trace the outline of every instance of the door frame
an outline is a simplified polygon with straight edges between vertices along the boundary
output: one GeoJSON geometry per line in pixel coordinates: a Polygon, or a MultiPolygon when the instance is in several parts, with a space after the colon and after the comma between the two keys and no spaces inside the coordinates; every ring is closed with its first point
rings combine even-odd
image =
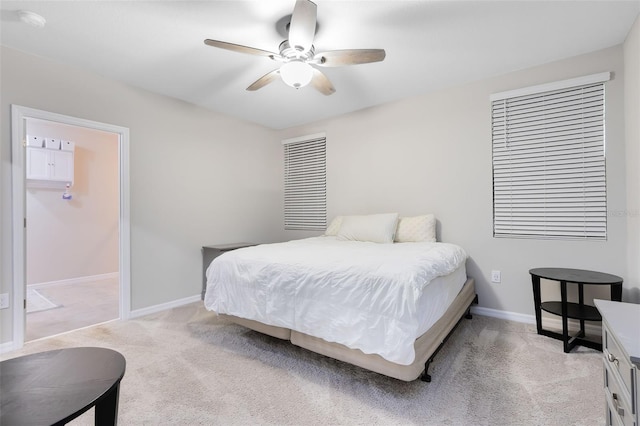
{"type": "Polygon", "coordinates": [[[24,345],[26,320],[26,182],[25,158],[26,147],[25,119],[39,119],[118,134],[119,139],[118,154],[119,180],[119,313],[121,320],[129,319],[131,312],[130,261],[130,228],[129,133],[129,128],[79,118],[12,104],[11,109],[12,173],[12,252],[13,278],[12,293],[13,323],[12,350],[19,349],[24,345]]]}

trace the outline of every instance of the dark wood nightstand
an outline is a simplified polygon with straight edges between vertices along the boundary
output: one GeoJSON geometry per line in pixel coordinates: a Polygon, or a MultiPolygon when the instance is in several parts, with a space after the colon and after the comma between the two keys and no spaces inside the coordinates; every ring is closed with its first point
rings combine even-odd
{"type": "Polygon", "coordinates": [[[253,246],[258,245],[254,243],[240,242],[241,243],[218,244],[211,245],[202,247],[203,261],[203,284],[201,298],[203,301],[206,289],[206,271],[209,266],[214,259],[219,256],[225,252],[230,251],[241,248],[253,246]]]}

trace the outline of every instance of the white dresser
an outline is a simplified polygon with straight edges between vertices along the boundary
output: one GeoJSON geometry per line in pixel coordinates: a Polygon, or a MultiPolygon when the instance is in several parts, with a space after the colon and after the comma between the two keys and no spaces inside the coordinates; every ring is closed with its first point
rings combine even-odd
{"type": "Polygon", "coordinates": [[[595,304],[602,316],[603,322],[603,351],[604,373],[605,411],[606,425],[640,426],[638,410],[640,406],[639,388],[638,390],[640,363],[640,305],[606,300],[594,300],[595,304]]]}

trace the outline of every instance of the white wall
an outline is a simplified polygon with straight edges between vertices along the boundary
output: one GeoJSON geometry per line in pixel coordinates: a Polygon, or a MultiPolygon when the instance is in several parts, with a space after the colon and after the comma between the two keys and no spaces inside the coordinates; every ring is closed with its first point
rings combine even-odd
{"type": "Polygon", "coordinates": [[[636,20],[624,44],[625,118],[625,134],[627,182],[627,208],[626,213],[628,232],[627,260],[628,264],[627,273],[627,286],[634,289],[629,291],[628,300],[640,304],[640,173],[639,169],[640,165],[640,15],[636,20]]]}
{"type": "MultiPolygon", "coordinates": [[[[328,218],[339,214],[399,211],[403,216],[433,211],[438,218],[438,239],[463,245],[469,253],[468,273],[476,279],[481,307],[531,315],[533,308],[529,269],[546,265],[600,270],[624,276],[635,275],[635,281],[626,281],[623,299],[631,299],[639,291],[637,258],[627,260],[627,249],[640,245],[626,235],[636,219],[623,214],[638,197],[638,182],[628,183],[627,164],[636,167],[638,144],[637,120],[625,108],[638,108],[637,78],[625,78],[625,71],[637,69],[638,23],[624,46],[617,47],[369,109],[330,120],[275,132],[18,52],[2,47],[1,77],[2,143],[0,147],[2,222],[2,265],[0,292],[11,290],[11,260],[9,107],[12,103],[131,128],[132,308],[139,309],[197,294],[200,289],[200,246],[215,243],[241,241],[269,242],[314,234],[282,231],[282,150],[280,139],[325,131],[327,135],[328,187],[328,218]],[[607,137],[608,241],[602,242],[496,239],[492,237],[492,201],[489,97],[492,93],[611,70],[614,78],[606,84],[607,137]],[[502,284],[489,284],[490,270],[502,270],[502,284]],[[625,98],[624,83],[636,87],[625,98]],[[635,149],[635,159],[625,160],[625,155],[635,149]]],[[[0,343],[10,340],[11,310],[3,310],[0,343]]]]}
{"type": "Polygon", "coordinates": [[[27,134],[73,141],[75,145],[74,156],[74,181],[71,200],[62,200],[63,188],[43,188],[31,186],[27,183],[26,198],[27,236],[26,240],[27,266],[26,273],[27,285],[118,272],[119,237],[119,166],[118,157],[119,139],[117,134],[41,120],[27,120],[27,134]]]}
{"type": "MultiPolygon", "coordinates": [[[[529,268],[551,266],[601,270],[622,276],[627,275],[626,246],[626,217],[611,215],[608,221],[608,239],[604,242],[497,239],[492,237],[492,175],[489,95],[493,93],[611,70],[614,78],[606,84],[607,170],[608,210],[614,212],[626,210],[624,122],[624,72],[622,46],[594,53],[357,112],[336,119],[280,131],[280,139],[324,131],[327,135],[327,199],[329,219],[338,214],[393,212],[409,215],[431,212],[438,218],[438,240],[460,244],[469,252],[468,274],[476,279],[480,305],[487,308],[529,315],[534,314],[529,268]],[[502,284],[490,284],[491,269],[502,270],[502,284]]],[[[629,298],[629,288],[623,293],[629,298]]],[[[292,232],[287,236],[301,236],[292,232]]]]}
{"type": "MultiPolygon", "coordinates": [[[[135,310],[197,295],[201,292],[201,247],[208,244],[241,241],[271,242],[279,239],[282,226],[282,181],[273,170],[281,168],[282,156],[280,141],[271,130],[224,116],[186,103],[137,89],[73,68],[2,47],[0,80],[1,132],[0,158],[1,170],[1,213],[2,251],[0,292],[12,291],[10,105],[14,104],[130,128],[131,238],[131,306],[135,310]]],[[[0,343],[11,341],[12,309],[0,310],[0,343]]]]}

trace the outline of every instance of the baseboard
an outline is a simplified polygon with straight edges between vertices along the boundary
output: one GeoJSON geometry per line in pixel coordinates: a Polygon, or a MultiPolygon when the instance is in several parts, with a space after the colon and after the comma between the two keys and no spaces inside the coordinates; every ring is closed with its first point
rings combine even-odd
{"type": "Polygon", "coordinates": [[[16,349],[13,341],[8,341],[10,342],[5,342],[0,344],[0,354],[10,352],[16,349]]]}
{"type": "MultiPolygon", "coordinates": [[[[474,314],[522,323],[531,324],[536,324],[535,316],[475,306],[471,306],[471,313],[474,314]]],[[[169,302],[131,311],[129,318],[136,318],[196,302],[201,302],[201,294],[196,295],[180,299],[169,302]]],[[[601,326],[594,324],[587,323],[584,330],[591,335],[602,335],[601,326]]],[[[545,326],[550,326],[557,329],[561,329],[562,324],[560,319],[543,318],[545,326]]],[[[14,346],[13,342],[0,343],[0,354],[14,350],[14,346]]]]}
{"type": "Polygon", "coordinates": [[[61,280],[40,283],[32,284],[28,284],[27,288],[37,287],[40,288],[54,286],[80,284],[100,281],[104,280],[115,279],[119,277],[119,272],[111,272],[113,273],[108,273],[89,276],[73,278],[61,280]]]}
{"type": "Polygon", "coordinates": [[[498,310],[476,306],[471,306],[471,313],[495,318],[513,321],[523,323],[532,324],[536,324],[535,317],[536,316],[498,310]]]}
{"type": "MultiPolygon", "coordinates": [[[[530,315],[511,312],[498,310],[483,307],[473,306],[471,308],[471,313],[495,318],[529,324],[536,324],[536,319],[534,315],[530,315]]],[[[560,317],[554,318],[545,317],[543,319],[543,327],[558,330],[562,330],[562,322],[560,317]]],[[[589,335],[602,335],[602,328],[600,323],[591,323],[587,322],[585,325],[585,333],[589,335]]],[[[569,319],[569,325],[571,330],[578,328],[578,321],[569,319]]]]}
{"type": "Polygon", "coordinates": [[[188,297],[161,304],[156,305],[131,311],[129,318],[131,319],[136,318],[155,313],[189,304],[195,302],[201,302],[201,296],[202,295],[198,294],[193,296],[188,297]]]}

